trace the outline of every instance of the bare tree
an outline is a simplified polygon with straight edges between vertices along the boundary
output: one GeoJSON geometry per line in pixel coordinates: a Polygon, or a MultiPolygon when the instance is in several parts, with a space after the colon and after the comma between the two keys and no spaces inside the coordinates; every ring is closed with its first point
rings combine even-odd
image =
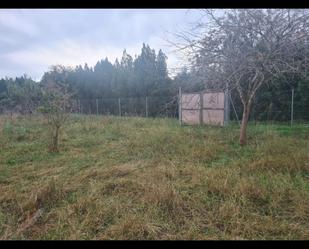
{"type": "Polygon", "coordinates": [[[309,14],[308,10],[296,9],[291,10],[287,9],[237,9],[232,10],[221,11],[205,10],[202,11],[203,16],[202,20],[207,20],[198,23],[190,32],[177,33],[177,37],[181,39],[183,43],[174,43],[180,50],[185,51],[190,58],[192,65],[193,72],[205,82],[207,88],[220,89],[236,89],[239,94],[243,107],[243,111],[239,141],[241,145],[245,145],[247,141],[246,133],[250,112],[254,98],[258,90],[264,84],[270,84],[277,78],[287,74],[298,74],[306,72],[306,56],[305,49],[309,34],[309,14]]]}
{"type": "Polygon", "coordinates": [[[50,138],[51,138],[50,146],[49,150],[52,152],[58,152],[59,131],[68,118],[71,112],[72,102],[72,94],[68,90],[68,85],[64,82],[57,82],[49,78],[48,81],[44,83],[42,91],[43,93],[43,99],[42,104],[39,108],[39,111],[44,114],[51,129],[50,130],[51,134],[50,138]]]}

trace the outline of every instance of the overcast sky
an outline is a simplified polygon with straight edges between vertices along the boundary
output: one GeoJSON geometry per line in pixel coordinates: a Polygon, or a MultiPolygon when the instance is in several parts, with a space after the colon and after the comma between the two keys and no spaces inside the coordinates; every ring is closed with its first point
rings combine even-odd
{"type": "Polygon", "coordinates": [[[168,32],[175,32],[185,29],[190,23],[198,18],[198,10],[174,9],[0,9],[0,78],[7,76],[14,77],[26,74],[36,80],[40,80],[44,72],[48,70],[51,65],[59,64],[71,66],[88,63],[89,66],[94,66],[97,61],[107,56],[113,63],[116,57],[120,58],[125,47],[128,53],[133,56],[140,53],[143,41],[158,52],[161,47],[168,57],[167,63],[169,68],[174,68],[179,66],[181,62],[175,54],[171,53],[172,49],[165,39],[168,37],[168,32]]]}

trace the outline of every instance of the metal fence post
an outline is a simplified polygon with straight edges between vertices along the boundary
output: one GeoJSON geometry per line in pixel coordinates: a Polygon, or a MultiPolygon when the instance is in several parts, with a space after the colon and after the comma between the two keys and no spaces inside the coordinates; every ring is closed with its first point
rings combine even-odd
{"type": "Polygon", "coordinates": [[[78,113],[81,114],[81,110],[80,99],[78,99],[78,113]]]}
{"type": "Polygon", "coordinates": [[[180,126],[182,123],[182,103],[181,105],[182,99],[182,92],[181,87],[179,87],[178,102],[178,113],[180,126]]]}
{"type": "Polygon", "coordinates": [[[96,106],[97,116],[98,114],[98,99],[96,99],[96,106]]]}
{"type": "Polygon", "coordinates": [[[201,92],[200,95],[200,109],[199,122],[201,126],[203,123],[203,92],[201,92]]]}
{"type": "Polygon", "coordinates": [[[118,102],[119,112],[119,116],[121,116],[121,102],[120,98],[118,98],[118,102]]]}
{"type": "Polygon", "coordinates": [[[292,94],[291,98],[292,96],[291,107],[291,127],[293,124],[293,118],[294,112],[293,114],[294,110],[293,111],[294,107],[294,88],[292,88],[292,94]]]}
{"type": "Polygon", "coordinates": [[[228,125],[228,124],[230,120],[230,101],[228,87],[225,91],[225,96],[224,100],[225,98],[224,105],[224,125],[228,125]]]}
{"type": "Polygon", "coordinates": [[[147,95],[145,100],[146,110],[146,117],[148,117],[148,99],[147,95]]]}

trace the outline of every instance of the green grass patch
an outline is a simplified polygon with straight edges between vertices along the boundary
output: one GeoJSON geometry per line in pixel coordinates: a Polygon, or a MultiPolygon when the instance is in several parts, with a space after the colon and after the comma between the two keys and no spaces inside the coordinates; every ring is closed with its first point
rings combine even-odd
{"type": "Polygon", "coordinates": [[[243,147],[238,144],[239,127],[237,123],[226,127],[198,126],[180,126],[177,120],[172,119],[89,116],[73,115],[61,130],[60,137],[59,153],[48,153],[48,127],[41,117],[10,119],[2,120],[0,130],[0,239],[309,239],[309,125],[296,123],[292,126],[280,124],[248,124],[248,145],[243,147]]]}

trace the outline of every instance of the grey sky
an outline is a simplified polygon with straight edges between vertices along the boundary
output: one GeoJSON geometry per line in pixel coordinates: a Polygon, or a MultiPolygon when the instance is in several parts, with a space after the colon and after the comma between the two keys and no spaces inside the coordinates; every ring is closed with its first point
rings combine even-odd
{"type": "Polygon", "coordinates": [[[174,9],[32,9],[0,9],[0,78],[7,76],[11,77],[20,76],[25,73],[38,81],[50,65],[59,64],[73,66],[86,63],[91,67],[99,60],[106,57],[112,62],[121,56],[124,47],[133,56],[140,53],[143,42],[147,43],[158,52],[160,48],[168,55],[168,67],[173,68],[179,66],[180,61],[175,54],[171,53],[171,48],[165,40],[168,35],[167,31],[173,32],[185,29],[190,23],[198,18],[198,10],[174,9]]]}

